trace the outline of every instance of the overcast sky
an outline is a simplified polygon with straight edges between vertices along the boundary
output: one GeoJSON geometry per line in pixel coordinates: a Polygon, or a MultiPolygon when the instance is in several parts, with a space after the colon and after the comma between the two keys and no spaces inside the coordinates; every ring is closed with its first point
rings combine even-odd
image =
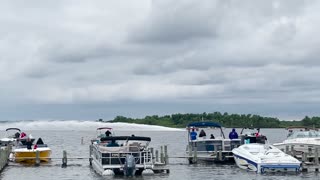
{"type": "Polygon", "coordinates": [[[111,119],[118,115],[137,117],[156,114],[160,115],[176,113],[197,113],[218,111],[233,113],[249,113],[275,117],[282,119],[300,119],[306,115],[319,115],[320,99],[320,0],[267,0],[263,1],[249,0],[160,0],[156,1],[144,0],[133,1],[109,0],[84,1],[80,0],[36,0],[26,1],[2,0],[0,4],[0,120],[43,119],[111,119]]]}

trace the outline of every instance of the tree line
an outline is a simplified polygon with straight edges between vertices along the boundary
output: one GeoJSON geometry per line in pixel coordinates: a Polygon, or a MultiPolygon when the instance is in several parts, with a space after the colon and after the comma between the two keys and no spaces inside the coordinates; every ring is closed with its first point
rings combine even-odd
{"type": "MultiPolygon", "coordinates": [[[[228,127],[241,128],[245,127],[268,128],[284,128],[290,126],[294,126],[313,127],[320,128],[320,117],[310,117],[306,116],[302,120],[286,121],[277,119],[279,118],[269,117],[264,117],[259,115],[245,114],[228,114],[227,112],[223,113],[217,112],[209,113],[203,112],[205,113],[197,114],[190,113],[184,114],[179,113],[170,115],[159,116],[157,115],[147,116],[143,118],[131,118],[122,116],[118,116],[107,122],[121,122],[142,124],[155,125],[170,127],[182,128],[188,126],[186,125],[192,122],[203,121],[211,121],[220,123],[224,127],[228,127]]],[[[99,121],[103,121],[101,118],[99,121]]]]}

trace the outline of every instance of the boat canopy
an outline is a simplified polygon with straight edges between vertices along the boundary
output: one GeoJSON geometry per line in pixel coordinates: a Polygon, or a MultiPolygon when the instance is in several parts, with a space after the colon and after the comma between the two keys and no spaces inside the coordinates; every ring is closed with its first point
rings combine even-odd
{"type": "Polygon", "coordinates": [[[293,133],[289,135],[288,134],[288,139],[303,138],[320,138],[320,132],[318,131],[297,131],[293,133]]]}
{"type": "Polygon", "coordinates": [[[138,141],[151,141],[151,138],[150,137],[134,136],[109,136],[107,137],[103,137],[99,140],[104,141],[119,140],[131,140],[135,141],[133,140],[138,141]]]}
{"type": "Polygon", "coordinates": [[[112,130],[112,128],[106,127],[99,127],[101,128],[97,128],[97,130],[112,130]]]}
{"type": "Polygon", "coordinates": [[[187,128],[188,127],[199,127],[203,128],[208,127],[215,127],[219,128],[223,127],[218,123],[214,122],[195,122],[188,124],[187,128]]]}
{"type": "Polygon", "coordinates": [[[18,128],[7,128],[6,131],[12,130],[16,130],[20,132],[22,131],[18,128]]]}

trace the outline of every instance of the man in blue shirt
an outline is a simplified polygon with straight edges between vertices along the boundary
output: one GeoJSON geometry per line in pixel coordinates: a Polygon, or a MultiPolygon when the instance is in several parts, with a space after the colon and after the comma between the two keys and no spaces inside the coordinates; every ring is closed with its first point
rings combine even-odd
{"type": "Polygon", "coordinates": [[[194,130],[193,128],[191,133],[190,131],[190,139],[192,140],[196,140],[197,136],[197,134],[194,130]]]}

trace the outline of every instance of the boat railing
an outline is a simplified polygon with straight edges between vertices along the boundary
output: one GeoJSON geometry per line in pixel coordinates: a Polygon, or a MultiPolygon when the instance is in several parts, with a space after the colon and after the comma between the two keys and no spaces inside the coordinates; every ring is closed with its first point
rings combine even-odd
{"type": "Polygon", "coordinates": [[[135,152],[137,151],[131,152],[133,151],[121,152],[103,152],[102,154],[101,161],[103,165],[124,165],[126,156],[128,155],[132,155],[135,159],[136,164],[141,164],[145,166],[154,164],[153,163],[153,158],[152,153],[148,150],[142,150],[144,151],[135,152]]]}
{"type": "Polygon", "coordinates": [[[240,146],[241,142],[240,139],[233,139],[235,140],[225,139],[221,140],[215,139],[208,139],[204,141],[200,140],[201,141],[194,141],[190,142],[190,143],[192,147],[192,151],[196,150],[199,152],[203,151],[207,152],[216,151],[230,151],[235,148],[240,146]]]}

